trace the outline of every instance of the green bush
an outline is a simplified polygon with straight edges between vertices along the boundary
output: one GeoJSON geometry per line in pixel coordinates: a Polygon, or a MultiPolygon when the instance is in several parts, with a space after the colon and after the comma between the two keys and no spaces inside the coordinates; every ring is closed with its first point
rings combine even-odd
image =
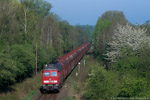
{"type": "Polygon", "coordinates": [[[117,81],[116,74],[111,72],[112,71],[108,72],[99,65],[98,64],[94,66],[92,66],[93,70],[89,79],[88,78],[88,83],[86,91],[83,97],[84,97],[85,100],[108,100],[112,97],[115,97],[117,95],[119,83],[117,81]]]}
{"type": "Polygon", "coordinates": [[[16,76],[17,68],[15,61],[11,60],[11,58],[6,54],[0,53],[0,88],[1,86],[0,91],[2,91],[4,89],[10,87],[8,86],[12,84],[15,83],[16,79],[15,81],[16,76]]]}
{"type": "Polygon", "coordinates": [[[145,45],[139,52],[140,52],[139,55],[140,60],[139,60],[138,64],[139,62],[139,66],[137,66],[137,70],[139,75],[147,79],[148,82],[150,83],[149,79],[150,81],[150,73],[149,75],[150,69],[150,47],[149,47],[145,45]]]}
{"type": "Polygon", "coordinates": [[[97,64],[92,66],[90,70],[90,76],[88,79],[87,84],[88,82],[87,87],[85,90],[86,91],[83,96],[84,99],[87,100],[108,100],[112,98],[110,97],[130,97],[150,97],[149,92],[150,94],[149,87],[150,85],[146,78],[147,77],[141,77],[137,72],[137,67],[135,67],[139,65],[139,58],[135,57],[128,57],[128,58],[120,60],[119,62],[112,66],[114,67],[113,70],[108,70],[110,71],[105,70],[104,68],[97,64]]]}
{"type": "Polygon", "coordinates": [[[4,40],[1,36],[0,39],[0,52],[3,53],[7,53],[8,52],[8,48],[9,46],[7,42],[5,41],[4,40]]]}
{"type": "MultiPolygon", "coordinates": [[[[146,96],[145,91],[146,93],[148,86],[149,88],[148,84],[148,80],[147,82],[146,77],[142,77],[144,76],[140,73],[143,73],[142,69],[145,70],[144,67],[147,63],[143,62],[140,56],[127,56],[117,61],[112,67],[112,68],[115,73],[116,70],[119,74],[118,75],[119,80],[120,78],[121,86],[119,91],[121,92],[117,95],[120,97],[131,97],[146,96]],[[140,71],[138,70],[141,69],[140,71]],[[144,66],[141,66],[142,65],[144,66]]],[[[144,74],[148,73],[146,72],[146,70],[144,74]]]]}
{"type": "Polygon", "coordinates": [[[127,77],[123,79],[122,78],[123,83],[121,87],[120,88],[120,94],[119,92],[118,97],[141,97],[146,96],[145,93],[147,85],[146,81],[143,79],[138,79],[134,77],[127,75],[129,77],[127,77]]]}
{"type": "Polygon", "coordinates": [[[112,64],[112,69],[119,71],[124,72],[132,70],[137,69],[138,65],[139,67],[140,58],[135,56],[128,56],[127,58],[127,56],[119,60],[113,65],[112,64]]]}
{"type": "Polygon", "coordinates": [[[14,59],[17,63],[18,73],[19,71],[18,75],[23,75],[24,79],[26,77],[30,77],[32,75],[33,71],[34,68],[35,70],[35,54],[33,52],[32,48],[28,45],[13,45],[11,48],[10,55],[11,53],[12,59],[14,59]]]}

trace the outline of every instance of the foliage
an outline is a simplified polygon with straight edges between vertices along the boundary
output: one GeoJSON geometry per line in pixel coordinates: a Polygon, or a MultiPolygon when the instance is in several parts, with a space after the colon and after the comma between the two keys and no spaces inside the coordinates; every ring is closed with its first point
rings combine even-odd
{"type": "Polygon", "coordinates": [[[149,37],[146,35],[146,30],[144,29],[139,28],[135,28],[128,24],[122,27],[121,25],[118,25],[117,29],[116,29],[114,34],[112,38],[112,41],[108,43],[109,48],[108,49],[106,55],[105,53],[106,57],[105,59],[110,61],[113,62],[118,58],[121,58],[122,57],[122,53],[128,55],[133,55],[130,53],[138,54],[138,50],[142,48],[143,48],[143,44],[149,43],[150,41],[149,37]],[[131,48],[131,52],[130,51],[131,48]]]}
{"type": "Polygon", "coordinates": [[[104,35],[104,34],[108,29],[110,26],[112,22],[107,20],[103,20],[99,19],[97,23],[96,27],[93,34],[93,41],[94,39],[93,43],[94,41],[95,54],[101,54],[103,51],[104,53],[104,51],[106,47],[105,48],[106,44],[105,46],[107,40],[106,39],[104,35]]]}
{"type": "Polygon", "coordinates": [[[91,38],[95,28],[95,26],[89,25],[77,25],[74,27],[78,27],[77,28],[84,31],[84,33],[88,34],[89,37],[87,37],[91,42],[91,38]]]}
{"type": "Polygon", "coordinates": [[[24,45],[13,45],[11,48],[10,54],[11,54],[13,61],[14,59],[17,63],[17,68],[21,68],[19,69],[19,73],[16,73],[22,76],[23,74],[23,77],[28,77],[32,75],[32,70],[34,69],[35,65],[35,57],[32,51],[33,50],[29,48],[31,47],[24,45]]]}
{"type": "Polygon", "coordinates": [[[119,24],[123,25],[127,23],[127,21],[123,13],[124,12],[114,11],[108,11],[103,14],[102,15],[98,20],[93,34],[92,37],[94,45],[95,56],[98,57],[100,57],[96,55],[98,55],[102,56],[103,52],[104,54],[107,47],[107,43],[110,42],[114,33],[113,31],[116,29],[117,25],[118,24],[119,24]]]}
{"type": "Polygon", "coordinates": [[[0,18],[0,70],[0,86],[5,88],[1,88],[0,92],[8,89],[4,87],[8,87],[16,82],[19,82],[23,80],[28,77],[32,77],[34,75],[35,71],[36,43],[37,45],[37,60],[38,60],[37,64],[38,70],[41,70],[44,66],[44,64],[50,63],[65,52],[68,52],[74,48],[88,41],[88,39],[86,39],[87,35],[85,32],[73,26],[72,26],[67,22],[58,20],[58,16],[55,15],[50,12],[52,5],[46,1],[44,0],[0,0],[0,13],[1,11],[0,18]]]}
{"type": "Polygon", "coordinates": [[[146,93],[149,89],[149,81],[147,77],[145,77],[147,74],[146,70],[145,72],[145,67],[146,67],[148,63],[142,62],[141,59],[142,61],[141,57],[133,56],[128,56],[127,58],[127,56],[123,58],[118,61],[112,66],[114,71],[118,71],[119,73],[119,75],[118,75],[122,81],[122,86],[120,87],[120,91],[118,95],[118,97],[149,97],[149,95],[150,94],[146,93]],[[141,64],[143,65],[141,69],[141,64]],[[146,65],[146,66],[144,65],[145,63],[146,65]]]}
{"type": "Polygon", "coordinates": [[[146,78],[146,79],[150,84],[149,78],[150,80],[150,74],[149,73],[150,69],[149,65],[150,67],[150,59],[149,61],[150,57],[150,47],[146,45],[144,45],[144,47],[138,52],[140,52],[139,55],[139,61],[136,62],[140,65],[138,66],[137,67],[138,75],[142,75],[141,76],[146,78]]]}
{"type": "Polygon", "coordinates": [[[132,71],[137,68],[135,67],[138,66],[139,66],[140,60],[140,58],[135,56],[123,56],[125,57],[119,60],[114,64],[112,65],[112,69],[114,69],[118,71],[121,71],[123,74],[123,72],[132,71]],[[138,62],[139,62],[139,63],[138,64],[138,62]]]}
{"type": "Polygon", "coordinates": [[[85,100],[108,100],[112,98],[110,97],[116,97],[118,92],[119,83],[117,79],[116,78],[116,74],[111,72],[112,71],[108,72],[98,64],[92,66],[92,70],[91,75],[93,75],[89,77],[88,82],[88,83],[85,94],[84,95],[85,100]]]}
{"type": "Polygon", "coordinates": [[[14,83],[15,83],[16,79],[15,81],[17,71],[17,67],[15,61],[14,61],[11,59],[10,59],[9,55],[1,53],[0,54],[0,88],[1,86],[0,91],[2,91],[4,89],[10,87],[8,86],[14,83]]]}
{"type": "Polygon", "coordinates": [[[141,77],[138,73],[136,66],[138,61],[137,58],[134,58],[130,57],[127,59],[126,57],[126,60],[122,60],[112,67],[114,67],[113,69],[108,71],[106,70],[98,64],[93,64],[90,70],[90,75],[87,81],[87,85],[85,89],[85,94],[84,92],[83,98],[86,100],[108,100],[112,98],[125,98],[142,97],[140,98],[145,97],[149,98],[149,85],[150,85],[148,81],[145,77],[141,77]],[[129,63],[128,65],[128,61],[130,61],[129,63]]]}
{"type": "Polygon", "coordinates": [[[93,65],[91,70],[92,76],[90,76],[87,82],[87,86],[86,91],[84,95],[84,99],[87,100],[108,100],[113,98],[120,99],[132,99],[137,97],[144,98],[150,98],[150,93],[149,89],[150,83],[150,73],[149,75],[150,67],[150,39],[149,35],[150,31],[149,32],[150,26],[149,21],[142,25],[133,25],[129,24],[122,12],[113,11],[110,11],[106,12],[98,19],[96,27],[94,31],[93,37],[95,54],[96,57],[100,57],[102,58],[104,62],[104,66],[102,67],[99,65],[93,65]]]}
{"type": "Polygon", "coordinates": [[[120,87],[120,92],[118,93],[118,97],[131,97],[129,98],[134,97],[143,97],[147,95],[144,93],[147,89],[146,88],[147,84],[145,80],[141,79],[132,78],[131,75],[130,77],[125,79],[123,84],[121,88],[120,87]]]}

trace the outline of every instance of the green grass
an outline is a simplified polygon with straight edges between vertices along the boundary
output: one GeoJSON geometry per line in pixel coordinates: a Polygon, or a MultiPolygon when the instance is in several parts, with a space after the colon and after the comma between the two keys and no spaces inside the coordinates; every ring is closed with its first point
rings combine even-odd
{"type": "Polygon", "coordinates": [[[38,92],[41,85],[38,84],[37,88],[30,92],[23,100],[32,100],[33,97],[36,93],[37,95],[37,91],[38,92]]]}
{"type": "Polygon", "coordinates": [[[23,100],[31,100],[31,99],[37,92],[37,90],[34,90],[30,92],[23,100]]]}
{"type": "Polygon", "coordinates": [[[38,89],[40,88],[42,77],[41,73],[40,71],[37,75],[32,77],[33,78],[28,78],[21,83],[17,83],[12,86],[11,87],[13,91],[10,91],[6,93],[1,93],[0,96],[0,100],[30,100],[32,97],[33,96],[39,91],[38,89]]]}

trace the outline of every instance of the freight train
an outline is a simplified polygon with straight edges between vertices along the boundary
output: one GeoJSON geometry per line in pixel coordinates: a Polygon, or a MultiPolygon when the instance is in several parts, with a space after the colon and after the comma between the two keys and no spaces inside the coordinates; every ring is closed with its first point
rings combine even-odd
{"type": "Polygon", "coordinates": [[[91,43],[86,43],[84,44],[70,52],[59,58],[56,63],[54,63],[47,65],[47,66],[42,72],[42,85],[40,89],[41,93],[47,93],[49,91],[54,91],[59,92],[59,90],[63,84],[68,75],[69,75],[74,68],[84,55],[90,48],[91,47],[91,43]]]}

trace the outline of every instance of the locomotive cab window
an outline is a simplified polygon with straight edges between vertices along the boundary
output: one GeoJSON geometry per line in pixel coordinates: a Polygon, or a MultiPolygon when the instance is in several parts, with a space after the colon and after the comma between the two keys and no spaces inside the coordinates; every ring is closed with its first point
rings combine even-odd
{"type": "Polygon", "coordinates": [[[51,76],[57,76],[57,72],[51,72],[51,76]]]}
{"type": "Polygon", "coordinates": [[[44,76],[49,76],[49,72],[44,72],[44,76]]]}

